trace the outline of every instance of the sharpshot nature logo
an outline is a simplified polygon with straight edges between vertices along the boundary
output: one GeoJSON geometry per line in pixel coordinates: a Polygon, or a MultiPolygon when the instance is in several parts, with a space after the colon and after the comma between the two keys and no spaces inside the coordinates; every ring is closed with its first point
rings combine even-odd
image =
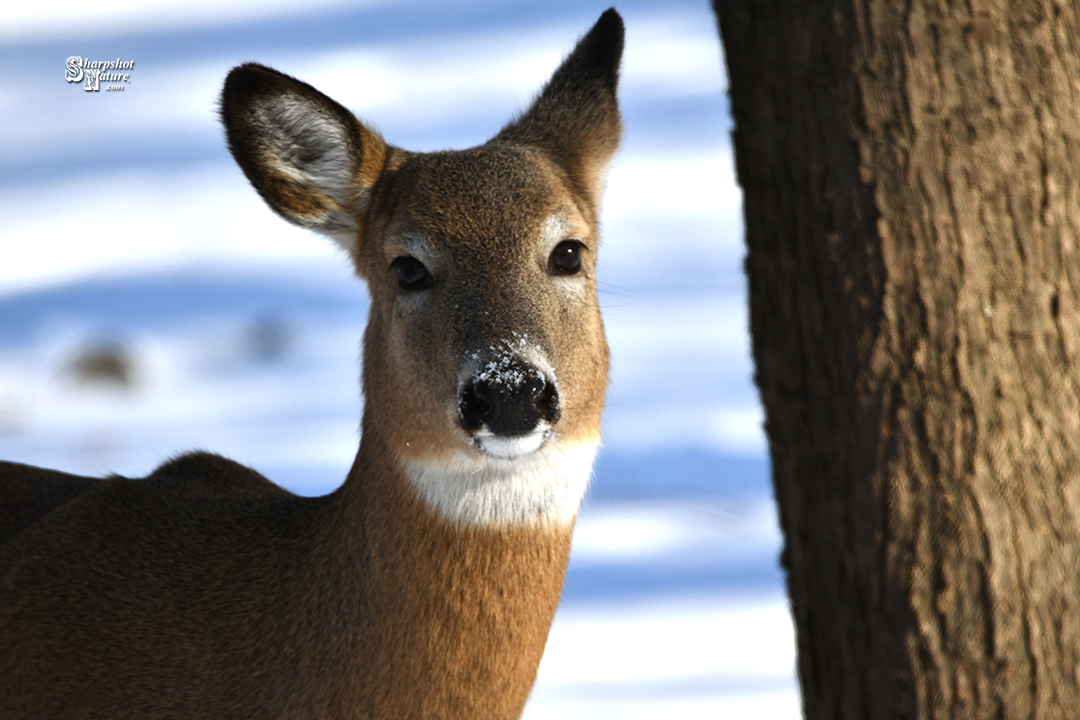
{"type": "Polygon", "coordinates": [[[85,92],[97,92],[101,90],[103,84],[106,91],[123,91],[127,83],[131,83],[131,76],[129,71],[134,68],[134,60],[124,61],[120,59],[105,61],[95,61],[79,56],[67,57],[66,64],[65,80],[70,83],[76,83],[85,81],[83,88],[85,92]]]}

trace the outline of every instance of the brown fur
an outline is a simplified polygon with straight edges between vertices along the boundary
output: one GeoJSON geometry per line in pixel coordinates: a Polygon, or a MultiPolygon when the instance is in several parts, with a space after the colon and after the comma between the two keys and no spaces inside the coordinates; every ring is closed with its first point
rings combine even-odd
{"type": "Polygon", "coordinates": [[[344,239],[373,296],[364,352],[365,407],[360,450],[343,487],[324,498],[297,498],[245,466],[205,452],[178,457],[142,480],[85,478],[0,462],[0,715],[4,720],[54,718],[518,718],[530,691],[562,587],[573,523],[468,526],[446,520],[417,496],[402,468],[406,458],[437,459],[463,442],[453,416],[464,356],[525,333],[557,369],[563,404],[557,442],[592,440],[598,435],[608,359],[594,283],[600,179],[620,133],[615,93],[623,23],[610,9],[570,55],[530,110],[485,146],[464,151],[416,155],[389,146],[340,106],[305,84],[259,65],[237,68],[225,83],[222,114],[234,156],[265,200],[288,220],[344,239]],[[538,228],[556,210],[586,245],[579,291],[555,292],[538,228]],[[421,298],[402,296],[391,264],[412,233],[425,238],[438,283],[421,298]],[[294,105],[323,137],[305,145],[289,139],[294,105]]]}

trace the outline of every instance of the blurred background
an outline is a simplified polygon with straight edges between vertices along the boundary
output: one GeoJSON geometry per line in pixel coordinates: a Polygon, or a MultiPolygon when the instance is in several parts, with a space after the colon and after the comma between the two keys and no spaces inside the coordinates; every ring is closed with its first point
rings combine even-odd
{"type": "MultiPolygon", "coordinates": [[[[0,457],[85,474],[143,475],[177,452],[204,447],[250,465],[299,494],[323,494],[341,483],[356,452],[361,404],[357,365],[367,302],[365,290],[327,240],[287,225],[264,206],[227,153],[216,115],[216,97],[228,68],[253,59],[303,79],[353,110],[394,144],[418,151],[465,147],[484,142],[523,107],[611,0],[411,2],[407,0],[116,0],[110,3],[28,3],[0,10],[0,457]],[[128,82],[103,83],[98,93],[65,81],[65,61],[69,59],[135,61],[128,82]]],[[[604,446],[577,530],[566,589],[526,718],[798,718],[792,627],[777,558],[780,545],[747,337],[739,194],[733,175],[724,71],[714,18],[705,0],[630,0],[617,5],[628,27],[621,88],[626,138],[608,179],[600,260],[601,298],[613,356],[604,446]]]]}

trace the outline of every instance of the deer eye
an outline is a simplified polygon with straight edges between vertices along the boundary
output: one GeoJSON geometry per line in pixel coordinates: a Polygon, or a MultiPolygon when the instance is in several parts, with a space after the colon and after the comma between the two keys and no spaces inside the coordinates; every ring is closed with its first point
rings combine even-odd
{"type": "Polygon", "coordinates": [[[434,283],[434,279],[431,274],[423,264],[415,258],[410,256],[399,256],[392,261],[391,266],[396,272],[400,288],[407,291],[415,291],[430,288],[434,283]]]}
{"type": "Polygon", "coordinates": [[[550,255],[548,263],[548,272],[552,275],[575,275],[581,270],[581,264],[582,252],[585,248],[584,244],[577,240],[564,240],[557,245],[550,255]]]}

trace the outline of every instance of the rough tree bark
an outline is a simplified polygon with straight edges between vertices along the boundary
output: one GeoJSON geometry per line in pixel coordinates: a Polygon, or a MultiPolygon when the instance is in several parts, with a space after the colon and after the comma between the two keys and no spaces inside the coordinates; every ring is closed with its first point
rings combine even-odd
{"type": "Polygon", "coordinates": [[[737,174],[744,193],[751,330],[785,544],[783,559],[797,632],[799,672],[807,718],[1080,718],[1080,81],[1080,4],[1072,0],[714,0],[729,68],[737,174]]]}

